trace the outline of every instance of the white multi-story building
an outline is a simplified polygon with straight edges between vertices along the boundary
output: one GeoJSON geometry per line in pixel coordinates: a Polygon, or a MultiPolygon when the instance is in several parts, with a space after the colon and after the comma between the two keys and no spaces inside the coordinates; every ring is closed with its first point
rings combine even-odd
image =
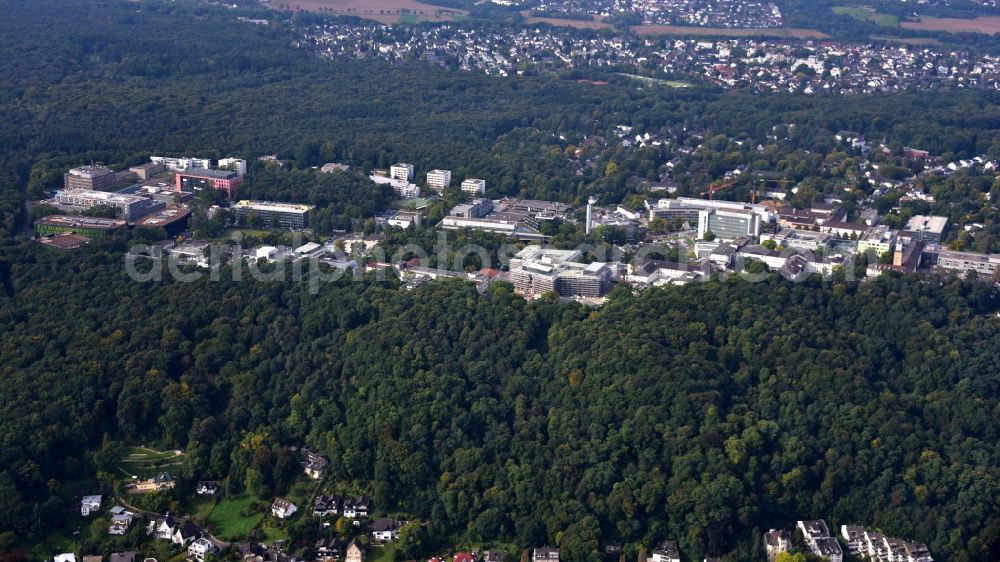
{"type": "Polygon", "coordinates": [[[868,228],[858,241],[857,250],[859,254],[865,254],[871,251],[880,256],[893,250],[896,243],[896,232],[885,225],[878,225],[868,228]]]}
{"type": "Polygon", "coordinates": [[[144,197],[84,189],[65,189],[58,192],[54,200],[57,205],[75,207],[82,209],[88,209],[99,206],[113,207],[119,210],[120,218],[125,221],[132,222],[162,208],[166,205],[163,201],[156,201],[144,197]]]}
{"type": "Polygon", "coordinates": [[[311,205],[248,200],[242,200],[230,207],[237,217],[246,218],[252,215],[257,217],[269,228],[303,229],[308,226],[308,215],[315,207],[311,205]]]}
{"type": "Polygon", "coordinates": [[[163,164],[168,170],[175,171],[185,171],[191,169],[211,169],[211,159],[202,159],[187,157],[168,157],[152,156],[150,159],[152,163],[163,164]]]}
{"type": "Polygon", "coordinates": [[[438,191],[442,191],[451,185],[451,172],[448,170],[436,169],[427,173],[426,183],[429,188],[434,189],[438,191]]]}
{"type": "Polygon", "coordinates": [[[204,537],[201,537],[190,544],[188,548],[188,555],[199,561],[203,561],[208,554],[215,552],[215,546],[210,540],[204,537]]]}
{"type": "Polygon", "coordinates": [[[414,176],[414,167],[412,164],[402,163],[398,163],[390,166],[390,176],[391,178],[408,182],[412,180],[414,176]]]}
{"type": "Polygon", "coordinates": [[[419,197],[421,192],[419,186],[406,180],[375,175],[371,175],[369,179],[378,184],[389,185],[399,196],[406,198],[412,198],[419,197]]]}
{"type": "Polygon", "coordinates": [[[461,190],[472,195],[483,195],[485,192],[486,181],[482,179],[472,178],[466,178],[461,184],[461,190]]]}
{"type": "Polygon", "coordinates": [[[227,158],[218,160],[218,169],[229,169],[237,172],[238,176],[245,176],[247,171],[247,164],[246,160],[235,158],[227,158]]]}
{"type": "Polygon", "coordinates": [[[974,271],[980,274],[989,275],[993,275],[1000,266],[1000,254],[994,254],[990,255],[965,252],[945,251],[938,252],[938,260],[937,264],[939,268],[958,272],[964,274],[969,271],[974,271]]]}

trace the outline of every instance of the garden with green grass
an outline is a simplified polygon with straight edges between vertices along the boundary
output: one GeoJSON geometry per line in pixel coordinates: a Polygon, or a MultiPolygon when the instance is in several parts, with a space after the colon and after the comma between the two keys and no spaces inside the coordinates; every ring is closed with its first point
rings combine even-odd
{"type": "MultiPolygon", "coordinates": [[[[232,498],[220,498],[211,508],[204,519],[213,535],[222,540],[237,540],[245,537],[263,520],[265,513],[250,509],[256,503],[267,504],[248,494],[243,494],[232,498]]],[[[203,505],[198,511],[200,516],[205,509],[203,505]]]]}
{"type": "Polygon", "coordinates": [[[897,16],[890,14],[881,13],[874,9],[866,7],[835,6],[831,8],[833,12],[839,15],[847,15],[857,20],[871,22],[882,27],[899,28],[899,22],[897,16]]]}
{"type": "Polygon", "coordinates": [[[177,450],[161,451],[144,447],[127,447],[118,465],[119,470],[129,477],[149,478],[161,472],[168,472],[177,471],[183,463],[183,453],[177,450]]]}

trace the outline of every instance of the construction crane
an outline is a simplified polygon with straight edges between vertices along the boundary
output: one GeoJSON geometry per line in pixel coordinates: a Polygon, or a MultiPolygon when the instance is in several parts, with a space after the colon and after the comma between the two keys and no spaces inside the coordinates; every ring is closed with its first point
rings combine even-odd
{"type": "Polygon", "coordinates": [[[725,180],[713,182],[708,185],[708,199],[713,200],[715,191],[719,191],[727,189],[731,187],[735,184],[735,180],[730,178],[725,180]]]}

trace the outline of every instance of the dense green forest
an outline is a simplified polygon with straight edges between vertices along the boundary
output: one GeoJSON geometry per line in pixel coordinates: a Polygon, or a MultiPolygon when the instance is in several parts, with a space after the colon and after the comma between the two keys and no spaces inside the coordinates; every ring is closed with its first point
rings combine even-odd
{"type": "MultiPolygon", "coordinates": [[[[678,539],[689,555],[729,555],[730,560],[761,559],[759,532],[805,517],[864,524],[928,543],[937,560],[1000,560],[999,307],[995,288],[957,279],[936,283],[890,276],[868,283],[721,282],[631,295],[622,289],[599,311],[548,299],[527,303],[500,282],[484,296],[462,283],[440,282],[401,292],[394,283],[340,281],[312,295],[305,284],[213,281],[135,283],[124,274],[125,238],[111,238],[73,254],[57,254],[16,239],[24,201],[59,185],[66,168],[89,160],[120,166],[142,162],[152,153],[248,157],[253,171],[243,188],[248,196],[316,204],[318,230],[349,227],[387,204],[391,195],[352,174],[316,175],[310,167],[337,160],[364,170],[402,160],[488,179],[491,195],[523,195],[578,203],[594,192],[616,202],[629,194],[631,176],[649,179],[670,153],[608,151],[579,176],[564,155],[568,146],[625,124],[654,131],[689,129],[720,137],[717,149],[693,154],[682,164],[703,170],[706,181],[742,162],[761,161],[800,181],[826,168],[832,133],[843,129],[959,157],[1000,153],[1000,97],[988,92],[908,93],[860,98],[764,96],[699,87],[683,90],[640,88],[625,78],[596,89],[569,76],[489,77],[417,64],[401,66],[312,58],[294,47],[287,27],[238,24],[232,11],[193,3],[0,0],[0,66],[0,346],[0,545],[40,546],[72,525],[75,489],[112,470],[122,443],[185,449],[184,480],[219,479],[237,493],[249,482],[276,495],[288,487],[288,447],[306,444],[331,458],[331,472],[371,494],[379,511],[397,510],[430,523],[421,557],[460,540],[560,545],[568,562],[596,561],[603,541],[651,546],[663,538],[678,539]],[[285,171],[252,160],[272,152],[290,163],[285,171]],[[726,137],[746,139],[739,150],[726,137]]],[[[942,212],[991,188],[960,177],[933,186],[942,212]]],[[[388,242],[396,246],[415,238],[397,231],[388,242]]],[[[990,214],[967,204],[955,212],[990,214]]]]}
{"type": "Polygon", "coordinates": [[[427,520],[439,546],[451,538],[508,540],[522,546],[558,542],[567,561],[595,560],[601,540],[651,545],[662,538],[678,538],[689,552],[759,558],[759,532],[809,515],[876,526],[894,534],[926,540],[940,560],[994,560],[1000,552],[997,365],[1000,360],[997,294],[990,287],[953,278],[938,287],[913,278],[886,277],[871,283],[726,282],[650,291],[637,298],[622,290],[599,311],[546,299],[528,304],[500,283],[484,296],[462,283],[435,283],[407,293],[391,283],[341,281],[314,295],[301,283],[130,281],[121,267],[123,240],[111,240],[80,255],[62,255],[23,245],[5,250],[2,326],[0,525],[30,544],[66,520],[63,484],[109,468],[104,451],[119,442],[151,443],[187,451],[182,477],[226,480],[239,490],[253,469],[276,494],[288,484],[265,460],[290,444],[306,444],[330,456],[332,473],[369,488],[380,510],[399,509],[427,520]]]}

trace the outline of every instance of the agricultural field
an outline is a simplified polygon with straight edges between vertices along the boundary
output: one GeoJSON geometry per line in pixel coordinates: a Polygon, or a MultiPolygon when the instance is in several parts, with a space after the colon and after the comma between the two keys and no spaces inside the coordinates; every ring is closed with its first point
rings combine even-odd
{"type": "Polygon", "coordinates": [[[951,18],[921,17],[918,21],[905,21],[900,24],[903,29],[926,31],[941,31],[953,33],[967,32],[994,35],[1000,33],[1000,16],[984,16],[971,19],[951,18]]]}
{"type": "Polygon", "coordinates": [[[421,21],[453,21],[464,18],[467,14],[465,10],[435,6],[415,0],[288,0],[279,4],[290,9],[320,12],[330,14],[358,16],[388,24],[399,23],[411,23],[421,21]]]}
{"type": "Polygon", "coordinates": [[[899,21],[896,15],[880,13],[876,10],[868,7],[835,6],[831,8],[833,12],[839,15],[847,15],[857,20],[871,22],[883,27],[896,28],[899,26],[899,21]]]}
{"type": "Polygon", "coordinates": [[[130,478],[149,478],[161,472],[174,472],[183,464],[183,453],[179,451],[160,451],[144,447],[128,447],[118,465],[119,470],[130,478]]]}
{"type": "Polygon", "coordinates": [[[883,41],[916,46],[935,46],[942,45],[941,41],[935,38],[917,37],[895,37],[887,36],[873,35],[869,37],[873,40],[883,41]]]}
{"type": "Polygon", "coordinates": [[[540,17],[531,15],[531,10],[525,10],[521,13],[524,18],[524,23],[529,24],[546,23],[554,26],[571,27],[579,29],[601,29],[603,28],[612,29],[613,25],[600,19],[593,18],[589,20],[566,19],[553,17],[540,17]]]}

